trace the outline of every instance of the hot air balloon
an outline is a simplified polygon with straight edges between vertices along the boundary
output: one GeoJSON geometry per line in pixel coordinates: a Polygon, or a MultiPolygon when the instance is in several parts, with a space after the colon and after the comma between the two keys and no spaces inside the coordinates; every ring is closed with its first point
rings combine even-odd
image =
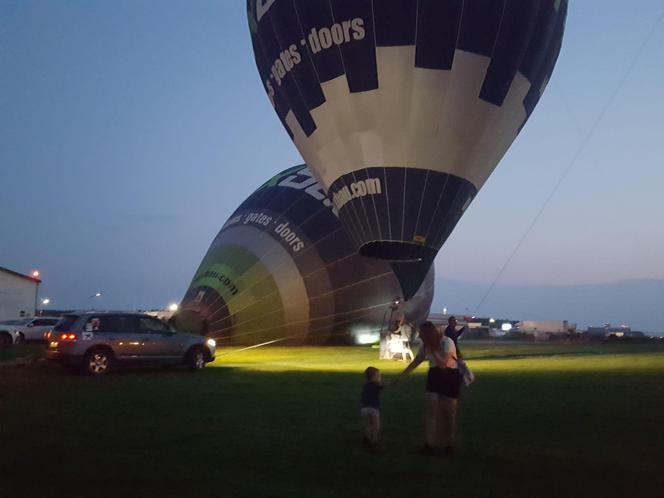
{"type": "Polygon", "coordinates": [[[238,344],[249,345],[285,340],[290,344],[348,343],[386,328],[393,313],[405,313],[407,319],[418,323],[427,317],[433,296],[433,269],[428,275],[416,296],[403,307],[394,305],[401,297],[399,284],[388,263],[357,255],[334,212],[334,208],[305,164],[283,171],[268,181],[247,198],[226,222],[212,243],[193,279],[174,318],[178,329],[212,336],[222,345],[238,344]]]}
{"type": "Polygon", "coordinates": [[[390,261],[407,297],[413,295],[445,240],[528,119],[551,75],[561,47],[567,8],[567,0],[248,0],[248,16],[256,64],[267,94],[287,132],[338,211],[342,223],[360,254],[390,261]]]}

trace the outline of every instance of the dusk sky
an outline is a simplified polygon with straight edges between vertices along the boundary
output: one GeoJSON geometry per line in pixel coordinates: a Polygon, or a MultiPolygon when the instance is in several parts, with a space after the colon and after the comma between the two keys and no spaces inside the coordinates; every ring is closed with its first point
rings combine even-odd
{"type": "MultiPolygon", "coordinates": [[[[266,98],[253,60],[244,1],[177,1],[165,0],[61,1],[0,0],[0,266],[26,273],[37,267],[43,274],[42,296],[48,296],[56,308],[89,307],[93,293],[103,291],[103,306],[111,308],[162,307],[181,298],[209,244],[229,215],[251,192],[273,174],[302,161],[266,98]]],[[[500,285],[550,286],[587,285],[633,279],[664,279],[664,201],[664,140],[661,121],[664,114],[664,22],[659,23],[644,47],[640,48],[664,11],[662,0],[571,0],[562,52],[547,91],[528,123],[435,259],[438,277],[489,287],[604,110],[605,114],[553,198],[499,280],[500,285]],[[633,68],[609,108],[605,106],[632,64],[633,68]]]]}

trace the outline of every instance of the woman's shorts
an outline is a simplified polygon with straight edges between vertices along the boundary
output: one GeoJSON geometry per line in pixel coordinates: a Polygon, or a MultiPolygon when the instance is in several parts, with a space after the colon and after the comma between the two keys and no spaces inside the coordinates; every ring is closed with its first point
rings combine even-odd
{"type": "Polygon", "coordinates": [[[461,375],[458,369],[431,367],[428,372],[426,386],[426,391],[457,399],[459,398],[460,388],[462,381],[461,375]]]}

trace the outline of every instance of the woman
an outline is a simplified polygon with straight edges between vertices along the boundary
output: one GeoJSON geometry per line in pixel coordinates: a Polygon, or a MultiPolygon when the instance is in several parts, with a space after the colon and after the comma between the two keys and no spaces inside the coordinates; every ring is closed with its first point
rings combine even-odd
{"type": "Polygon", "coordinates": [[[454,444],[457,404],[462,380],[457,365],[457,357],[456,348],[452,339],[443,335],[431,322],[423,322],[418,329],[423,343],[415,358],[398,377],[395,384],[408,375],[426,359],[429,363],[429,370],[427,376],[425,399],[425,441],[424,452],[428,455],[436,455],[441,453],[451,456],[454,452],[454,444]]]}

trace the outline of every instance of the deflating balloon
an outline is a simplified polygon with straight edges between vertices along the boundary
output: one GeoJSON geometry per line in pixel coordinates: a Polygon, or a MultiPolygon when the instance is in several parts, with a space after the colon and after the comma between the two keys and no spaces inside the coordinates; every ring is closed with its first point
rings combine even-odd
{"type": "MultiPolygon", "coordinates": [[[[307,168],[302,165],[285,170],[267,182],[246,199],[226,222],[214,240],[198,269],[175,317],[177,328],[211,336],[224,344],[254,344],[283,339],[301,343],[349,342],[363,335],[386,328],[394,309],[394,302],[401,297],[399,284],[388,263],[358,255],[333,211],[333,206],[307,168]]],[[[433,268],[414,299],[408,302],[404,311],[409,320],[418,322],[427,317],[433,296],[433,268]]]]}
{"type": "Polygon", "coordinates": [[[417,289],[436,254],[533,111],[549,79],[561,47],[567,8],[567,0],[248,0],[248,15],[256,62],[264,87],[281,121],[314,174],[332,200],[344,226],[361,254],[398,262],[395,267],[407,296],[417,289]]]}

